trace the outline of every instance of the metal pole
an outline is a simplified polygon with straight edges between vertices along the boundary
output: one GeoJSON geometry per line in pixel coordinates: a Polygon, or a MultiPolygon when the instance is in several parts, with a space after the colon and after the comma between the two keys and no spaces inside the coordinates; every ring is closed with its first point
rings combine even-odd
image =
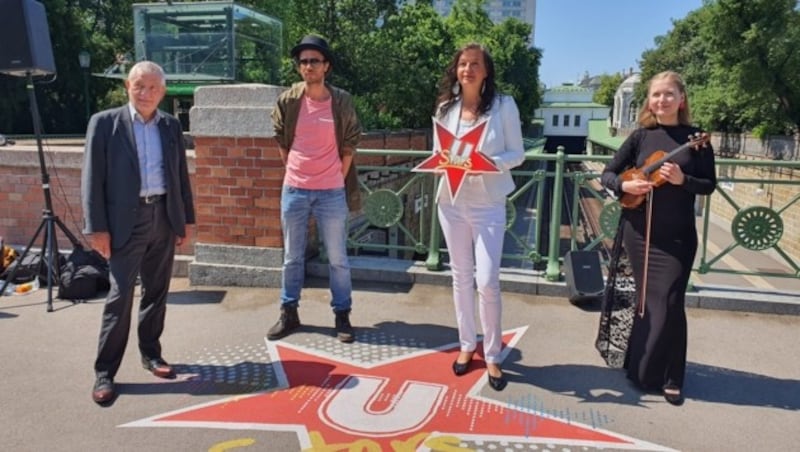
{"type": "Polygon", "coordinates": [[[84,89],[85,109],[85,113],[87,125],[90,117],[90,108],[88,84],[88,68],[83,69],[84,77],[84,89]]]}
{"type": "Polygon", "coordinates": [[[553,203],[551,210],[548,260],[545,277],[549,281],[559,281],[561,277],[560,265],[558,260],[560,253],[560,243],[561,205],[563,198],[563,192],[565,160],[564,146],[558,146],[556,154],[556,162],[553,191],[552,197],[553,203]]]}

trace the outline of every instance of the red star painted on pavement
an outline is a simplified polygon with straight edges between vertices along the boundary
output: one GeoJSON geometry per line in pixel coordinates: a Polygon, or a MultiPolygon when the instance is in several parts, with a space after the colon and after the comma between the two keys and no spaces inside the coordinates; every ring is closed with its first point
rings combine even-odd
{"type": "Polygon", "coordinates": [[[444,173],[450,194],[451,200],[455,201],[462,185],[464,178],[467,174],[486,173],[496,173],[501,172],[491,159],[478,150],[483,141],[487,123],[485,119],[481,121],[458,138],[444,126],[438,119],[433,118],[434,128],[441,150],[434,150],[433,154],[412,170],[419,172],[427,172],[444,173]]]}
{"type": "MultiPolygon", "coordinates": [[[[265,392],[239,396],[164,414],[127,424],[125,426],[194,427],[295,432],[303,450],[455,450],[461,441],[507,441],[525,443],[567,444],[610,448],[664,450],[658,446],[512,404],[483,397],[479,394],[486,383],[485,366],[477,354],[471,371],[461,377],[452,376],[451,365],[458,352],[457,343],[438,349],[427,349],[369,365],[357,364],[284,342],[267,342],[279,387],[265,392]]],[[[528,327],[523,327],[504,333],[504,358],[528,327]]]]}

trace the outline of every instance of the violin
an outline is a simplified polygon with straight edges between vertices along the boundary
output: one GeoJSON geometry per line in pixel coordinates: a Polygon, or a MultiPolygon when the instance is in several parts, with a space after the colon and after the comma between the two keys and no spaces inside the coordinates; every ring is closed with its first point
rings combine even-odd
{"type": "MultiPolygon", "coordinates": [[[[662,176],[658,170],[663,164],[672,158],[677,154],[687,149],[705,147],[710,138],[709,133],[703,133],[697,132],[689,137],[689,141],[671,151],[667,152],[660,150],[655,152],[646,159],[644,165],[639,168],[631,168],[621,173],[620,175],[622,182],[634,180],[647,180],[651,182],[654,188],[662,185],[668,181],[662,176]]],[[[633,209],[639,206],[645,200],[645,194],[639,195],[635,195],[628,193],[623,193],[619,201],[623,208],[633,209]]]]}

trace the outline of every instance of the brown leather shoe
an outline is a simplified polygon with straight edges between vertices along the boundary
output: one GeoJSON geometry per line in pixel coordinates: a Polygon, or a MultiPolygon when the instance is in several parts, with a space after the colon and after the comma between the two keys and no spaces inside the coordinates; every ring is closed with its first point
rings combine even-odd
{"type": "Polygon", "coordinates": [[[102,405],[110,403],[115,397],[115,392],[113,379],[108,377],[98,377],[95,381],[92,394],[92,398],[95,403],[102,405]]]}
{"type": "Polygon", "coordinates": [[[144,357],[142,360],[143,369],[144,368],[150,372],[155,376],[160,378],[171,379],[175,378],[176,376],[172,367],[161,358],[155,358],[149,359],[144,357]]]}

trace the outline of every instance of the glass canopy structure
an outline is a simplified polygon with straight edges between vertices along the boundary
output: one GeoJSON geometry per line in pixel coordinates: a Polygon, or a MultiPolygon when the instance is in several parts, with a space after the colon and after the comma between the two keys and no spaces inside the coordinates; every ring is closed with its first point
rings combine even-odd
{"type": "Polygon", "coordinates": [[[133,5],[134,23],[135,61],[150,60],[161,65],[165,70],[171,94],[179,94],[176,89],[183,85],[189,90],[204,84],[238,82],[277,83],[282,49],[282,21],[229,1],[197,2],[139,3],[133,5]]]}

